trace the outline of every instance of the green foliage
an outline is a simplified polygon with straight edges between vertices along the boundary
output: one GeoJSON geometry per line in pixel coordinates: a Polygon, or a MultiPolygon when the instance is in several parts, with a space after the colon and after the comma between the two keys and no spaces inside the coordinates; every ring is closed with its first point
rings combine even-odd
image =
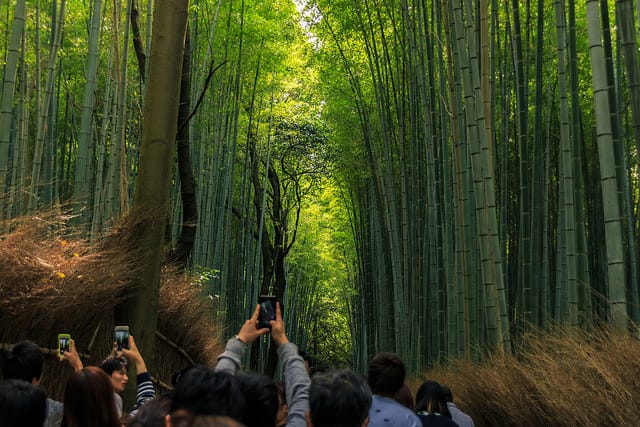
{"type": "MultiPolygon", "coordinates": [[[[564,0],[561,21],[569,25],[569,12],[574,12],[575,57],[567,45],[567,86],[560,90],[555,0],[544,0],[543,35],[536,32],[537,8],[528,3],[489,1],[485,11],[481,2],[454,0],[445,2],[320,0],[304,2],[304,26],[291,0],[190,1],[191,107],[201,100],[189,125],[199,213],[192,263],[205,271],[203,279],[224,304],[232,330],[241,325],[255,300],[262,271],[260,226],[270,233],[284,224],[291,243],[300,206],[300,222],[287,265],[289,328],[299,342],[325,360],[360,367],[372,353],[383,348],[406,352],[411,367],[454,355],[473,356],[487,341],[487,322],[495,310],[490,290],[493,283],[506,282],[507,312],[514,325],[534,308],[524,301],[523,283],[531,283],[542,300],[535,300],[541,319],[556,319],[566,309],[567,253],[582,251],[580,316],[608,317],[607,306],[595,297],[592,310],[589,295],[607,295],[605,233],[587,25],[602,27],[602,22],[589,22],[583,3],[564,0]],[[284,216],[258,218],[249,149],[254,143],[260,184],[269,189],[267,169],[280,177],[284,216]],[[572,151],[561,149],[560,96],[565,96],[572,151]],[[575,251],[567,250],[565,217],[573,202],[577,222],[575,251]],[[491,253],[481,237],[499,235],[499,248],[491,253]],[[540,263],[540,275],[522,280],[530,262],[540,263]],[[488,40],[480,40],[482,18],[487,17],[488,40]],[[536,59],[542,59],[542,82],[536,80],[536,59]],[[518,66],[517,39],[522,43],[522,70],[518,66]],[[497,225],[484,222],[496,210],[497,225]],[[482,194],[495,188],[494,203],[482,194]],[[519,6],[520,28],[516,28],[515,4],[519,6]],[[530,216],[520,214],[531,201],[530,216]],[[488,58],[479,49],[486,42],[488,58]],[[527,186],[535,172],[536,186],[527,186]],[[562,174],[574,170],[570,181],[562,174]],[[535,43],[544,40],[539,53],[535,43]]],[[[89,199],[85,208],[95,236],[116,220],[114,206],[128,207],[138,172],[138,149],[141,136],[144,87],[132,49],[123,65],[126,1],[103,2],[99,44],[100,55],[87,158],[89,199]],[[118,100],[118,80],[126,66],[125,99],[118,100]],[[125,141],[122,158],[115,156],[122,133],[125,141]],[[124,132],[116,127],[118,112],[125,117],[124,132]]],[[[67,16],[55,70],[54,100],[46,122],[41,185],[42,203],[64,202],[72,195],[83,97],[90,9],[88,2],[67,1],[67,16]]],[[[51,1],[27,2],[27,17],[11,120],[8,167],[2,190],[9,196],[0,218],[24,213],[43,93],[53,21],[51,1]]],[[[623,114],[606,119],[619,126],[622,137],[617,147],[616,172],[630,181],[623,218],[625,263],[637,261],[638,224],[633,206],[638,206],[638,146],[629,107],[634,96],[620,52],[613,2],[608,4],[613,52],[609,92],[623,114]]],[[[0,57],[7,58],[14,0],[0,3],[0,57]]],[[[181,217],[179,180],[173,170],[165,171],[172,181],[172,227],[179,230],[181,217]]],[[[147,47],[146,3],[139,0],[142,43],[147,47]]],[[[268,208],[274,197],[273,186],[263,196],[268,208]]],[[[626,280],[626,293],[638,299],[637,290],[626,280]]],[[[609,194],[624,197],[621,184],[609,194]]]]}
{"type": "Polygon", "coordinates": [[[351,330],[353,299],[357,293],[352,280],[353,244],[350,231],[347,212],[338,195],[339,189],[332,183],[326,181],[323,190],[316,200],[306,205],[301,215],[300,235],[304,236],[291,254],[289,262],[289,275],[291,279],[288,294],[290,299],[295,296],[297,300],[289,302],[293,307],[305,307],[296,313],[297,324],[289,326],[291,338],[316,359],[319,367],[339,366],[346,367],[352,365],[352,338],[351,330]]]}

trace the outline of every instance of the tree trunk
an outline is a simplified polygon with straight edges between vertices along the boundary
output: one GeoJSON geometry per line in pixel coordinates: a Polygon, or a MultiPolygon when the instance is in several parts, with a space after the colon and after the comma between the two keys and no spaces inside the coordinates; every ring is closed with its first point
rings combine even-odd
{"type": "Polygon", "coordinates": [[[148,366],[153,372],[153,362],[159,291],[160,268],[163,257],[163,237],[169,199],[169,187],[174,156],[183,54],[188,12],[188,0],[157,0],[154,12],[154,28],[151,47],[148,87],[145,97],[144,118],[139,170],[133,205],[128,221],[132,228],[130,245],[139,264],[125,300],[116,310],[116,322],[128,325],[148,366]]]}
{"type": "Polygon", "coordinates": [[[182,226],[175,250],[171,258],[180,268],[184,269],[193,248],[197,226],[198,216],[196,189],[191,160],[190,149],[190,132],[187,120],[191,111],[191,63],[189,30],[187,30],[185,38],[185,46],[183,60],[180,96],[180,105],[177,126],[179,126],[176,140],[182,204],[182,226]]]}

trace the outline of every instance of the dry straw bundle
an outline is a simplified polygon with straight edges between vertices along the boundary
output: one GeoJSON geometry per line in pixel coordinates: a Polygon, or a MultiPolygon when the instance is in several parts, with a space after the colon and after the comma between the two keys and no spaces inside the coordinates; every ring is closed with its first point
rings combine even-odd
{"type": "MultiPolygon", "coordinates": [[[[113,339],[113,309],[122,299],[135,265],[132,252],[112,242],[128,240],[119,236],[110,236],[93,245],[80,238],[72,228],[64,226],[66,218],[52,215],[24,218],[3,226],[12,231],[0,236],[0,342],[4,348],[23,339],[31,339],[45,349],[52,350],[46,358],[43,387],[54,398],[60,398],[70,369],[54,355],[58,333],[70,333],[84,357],[84,364],[97,364],[110,352],[113,339]]],[[[202,297],[200,288],[192,283],[188,276],[169,267],[162,271],[155,362],[149,368],[151,375],[164,383],[170,383],[172,373],[193,363],[214,364],[216,355],[222,350],[221,337],[224,332],[215,327],[212,317],[213,307],[211,301],[202,297]]],[[[113,233],[127,233],[126,228],[120,228],[113,233]]]]}
{"type": "Polygon", "coordinates": [[[424,376],[449,386],[453,392],[454,400],[459,407],[470,414],[478,427],[487,426],[635,426],[640,425],[640,344],[636,338],[617,335],[608,331],[587,332],[569,331],[558,328],[550,333],[535,332],[524,337],[522,346],[517,355],[498,355],[481,364],[461,361],[426,372],[424,376]]]}

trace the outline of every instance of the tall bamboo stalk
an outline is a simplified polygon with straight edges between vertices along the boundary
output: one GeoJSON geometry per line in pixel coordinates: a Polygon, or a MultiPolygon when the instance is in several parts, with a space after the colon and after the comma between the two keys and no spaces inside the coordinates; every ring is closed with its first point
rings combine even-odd
{"type": "MultiPolygon", "coordinates": [[[[8,48],[2,88],[2,98],[0,102],[0,188],[4,188],[4,184],[9,173],[9,151],[13,114],[13,103],[15,92],[17,71],[20,53],[20,47],[25,25],[25,16],[26,4],[25,0],[18,0],[15,5],[14,14],[10,38],[8,48]]],[[[0,209],[0,219],[4,218],[5,209],[0,209]]],[[[9,192],[16,191],[9,188],[9,192]]],[[[11,205],[6,208],[11,209],[11,205]]]]}
{"type": "Polygon", "coordinates": [[[81,121],[78,139],[78,149],[75,162],[74,187],[73,199],[75,203],[74,208],[76,215],[80,216],[79,223],[86,224],[92,212],[92,206],[81,206],[88,201],[90,193],[89,182],[89,175],[94,176],[92,146],[93,128],[93,119],[95,108],[95,93],[97,86],[97,75],[99,59],[98,44],[99,39],[102,5],[102,0],[94,0],[89,35],[86,74],[86,83],[83,98],[81,121]]]}
{"type": "Polygon", "coordinates": [[[32,164],[31,187],[28,207],[30,212],[34,212],[38,207],[39,198],[40,178],[44,145],[47,130],[46,127],[49,117],[49,110],[53,97],[54,83],[58,52],[60,47],[66,11],[66,0],[61,0],[58,15],[56,19],[55,32],[52,37],[47,66],[47,77],[45,85],[44,97],[39,108],[40,109],[32,164]]]}
{"type": "Polygon", "coordinates": [[[622,233],[621,210],[619,203],[615,156],[613,146],[609,106],[609,97],[607,86],[604,53],[601,38],[599,5],[597,0],[587,0],[586,4],[589,47],[591,62],[595,115],[597,131],[598,153],[600,168],[605,227],[609,308],[611,319],[616,330],[622,333],[627,332],[627,309],[624,252],[622,246],[623,238],[622,233]]]}

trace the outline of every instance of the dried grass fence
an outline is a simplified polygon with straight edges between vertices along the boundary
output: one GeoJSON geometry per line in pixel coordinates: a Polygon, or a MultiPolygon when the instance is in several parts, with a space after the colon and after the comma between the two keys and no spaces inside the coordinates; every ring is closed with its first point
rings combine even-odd
{"type": "MultiPolygon", "coordinates": [[[[532,426],[640,426],[640,343],[636,337],[616,335],[607,331],[583,332],[572,332],[560,328],[549,333],[532,333],[524,338],[522,347],[516,355],[497,355],[480,364],[460,361],[424,372],[423,377],[448,385],[452,389],[456,405],[473,417],[476,427],[493,426],[532,426]]],[[[416,380],[411,382],[411,388],[415,391],[421,382],[416,380]]]]}
{"type": "MultiPolygon", "coordinates": [[[[113,307],[122,300],[123,292],[130,281],[135,262],[126,247],[103,243],[90,244],[76,234],[73,229],[63,226],[65,219],[52,215],[26,218],[4,226],[14,231],[0,236],[0,345],[4,348],[24,339],[31,339],[42,347],[46,355],[44,373],[43,388],[51,397],[60,399],[70,370],[66,363],[61,363],[55,353],[58,332],[70,333],[84,359],[85,364],[97,364],[110,352],[113,339],[113,307]]],[[[217,354],[223,349],[222,338],[226,333],[212,322],[213,302],[202,297],[200,289],[186,275],[167,268],[162,272],[155,360],[149,371],[159,384],[170,384],[172,373],[194,363],[213,365],[217,354]]]]}

